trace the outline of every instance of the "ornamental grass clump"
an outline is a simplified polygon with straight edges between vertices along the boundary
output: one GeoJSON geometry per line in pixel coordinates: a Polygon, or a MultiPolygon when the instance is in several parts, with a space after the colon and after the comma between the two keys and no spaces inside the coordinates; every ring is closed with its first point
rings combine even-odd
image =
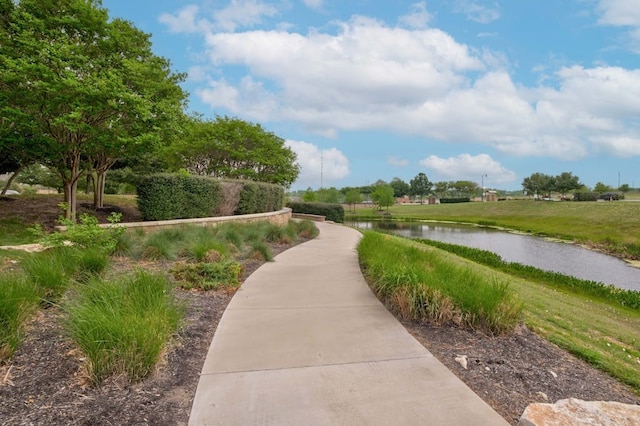
{"type": "Polygon", "coordinates": [[[124,277],[108,282],[97,279],[93,280],[86,285],[78,286],[77,291],[64,306],[66,314],[65,326],[70,336],[82,350],[87,359],[86,370],[93,383],[98,384],[110,375],[124,375],[131,381],[139,380],[151,372],[159,361],[172,336],[176,333],[183,315],[183,309],[175,300],[166,276],[144,272],[138,272],[133,275],[124,277]]]}
{"type": "Polygon", "coordinates": [[[62,297],[69,286],[71,278],[77,271],[77,257],[73,255],[74,250],[68,247],[57,247],[41,252],[32,254],[26,257],[20,262],[20,266],[30,284],[34,285],[40,295],[43,306],[47,307],[57,303],[62,297]]]}
{"type": "Polygon", "coordinates": [[[38,291],[36,287],[26,280],[24,275],[15,273],[0,274],[0,363],[9,359],[18,347],[20,343],[25,322],[36,309],[40,299],[38,291]]]}
{"type": "Polygon", "coordinates": [[[226,260],[213,263],[206,263],[202,262],[194,263],[180,263],[171,268],[170,271],[179,286],[186,289],[214,290],[223,287],[227,287],[234,288],[239,286],[243,268],[242,264],[234,261],[226,260]]]}
{"type": "Polygon", "coordinates": [[[472,270],[451,256],[446,256],[440,251],[418,246],[413,242],[373,232],[366,232],[358,247],[358,252],[363,271],[374,292],[394,311],[404,319],[421,320],[429,320],[438,323],[454,322],[468,327],[482,329],[493,334],[500,334],[512,330],[520,319],[521,305],[513,297],[506,282],[497,281],[492,277],[472,270]]]}
{"type": "Polygon", "coordinates": [[[292,228],[294,234],[301,238],[314,238],[318,235],[319,231],[315,224],[309,220],[298,220],[294,221],[290,221],[287,225],[288,228],[292,228]]]}

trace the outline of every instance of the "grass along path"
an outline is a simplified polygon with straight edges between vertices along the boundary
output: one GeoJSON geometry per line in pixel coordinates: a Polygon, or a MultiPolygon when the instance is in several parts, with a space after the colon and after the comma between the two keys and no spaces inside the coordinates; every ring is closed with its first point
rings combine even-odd
{"type": "Polygon", "coordinates": [[[535,332],[543,337],[598,368],[607,372],[622,382],[632,386],[636,392],[640,394],[640,312],[625,308],[614,306],[607,303],[555,289],[548,288],[543,285],[516,279],[510,284],[524,303],[525,323],[535,332]]]}
{"type": "MultiPolygon", "coordinates": [[[[409,240],[404,240],[406,244],[438,252],[440,258],[454,265],[466,267],[475,274],[485,276],[488,281],[508,281],[511,290],[522,303],[525,324],[538,334],[630,386],[640,395],[640,311],[629,309],[582,295],[552,288],[533,281],[514,277],[444,251],[409,240]]],[[[395,240],[400,238],[390,237],[395,240]]]]}
{"type": "MultiPolygon", "coordinates": [[[[611,249],[631,257],[640,258],[640,202],[548,202],[521,200],[485,203],[474,202],[455,204],[427,205],[401,205],[389,207],[389,211],[395,219],[403,218],[419,220],[451,221],[503,227],[529,233],[599,245],[606,245],[611,249]]],[[[370,207],[357,209],[355,214],[359,216],[370,216],[373,211],[370,207]]]]}

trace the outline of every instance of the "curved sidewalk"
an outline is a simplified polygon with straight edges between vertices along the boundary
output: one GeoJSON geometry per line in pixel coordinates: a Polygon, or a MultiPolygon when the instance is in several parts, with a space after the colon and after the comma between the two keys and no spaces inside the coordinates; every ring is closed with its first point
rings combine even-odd
{"type": "Polygon", "coordinates": [[[507,425],[505,421],[408,333],[374,296],[361,275],[355,248],[361,235],[358,231],[339,225],[318,222],[320,237],[280,253],[273,262],[265,264],[249,277],[235,295],[220,321],[205,361],[192,407],[189,425],[198,425],[507,425]]]}

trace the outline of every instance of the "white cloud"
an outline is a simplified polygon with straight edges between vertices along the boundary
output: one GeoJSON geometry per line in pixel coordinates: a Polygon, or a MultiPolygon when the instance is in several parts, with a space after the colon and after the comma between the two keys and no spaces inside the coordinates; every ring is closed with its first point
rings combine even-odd
{"type": "Polygon", "coordinates": [[[189,68],[188,73],[188,81],[196,83],[199,82],[203,82],[207,81],[208,77],[208,73],[206,67],[196,65],[189,68]]]}
{"type": "Polygon", "coordinates": [[[410,13],[399,18],[399,22],[411,28],[422,29],[427,27],[432,18],[431,14],[427,10],[425,1],[411,4],[411,11],[410,13]]]}
{"type": "Polygon", "coordinates": [[[324,5],[324,0],[304,0],[304,4],[308,7],[313,9],[320,10],[324,5]]]}
{"type": "Polygon", "coordinates": [[[599,0],[597,9],[600,14],[599,23],[604,25],[640,27],[640,2],[632,0],[599,0]]]}
{"type": "Polygon", "coordinates": [[[409,161],[405,159],[396,157],[395,156],[391,156],[387,158],[387,163],[392,166],[397,167],[405,167],[409,165],[409,161]]]}
{"type": "Polygon", "coordinates": [[[203,18],[197,18],[197,15],[202,12],[197,5],[187,5],[175,14],[165,13],[159,17],[159,21],[168,26],[171,32],[180,33],[206,33],[219,30],[233,32],[239,27],[251,27],[263,22],[263,18],[275,16],[278,12],[277,7],[259,0],[231,0],[228,6],[224,8],[215,10],[209,13],[211,19],[203,18]]]}
{"type": "Polygon", "coordinates": [[[162,14],[159,18],[159,22],[160,22],[168,26],[169,31],[176,33],[184,33],[205,32],[211,30],[212,26],[210,22],[204,19],[196,19],[197,16],[200,10],[197,5],[187,5],[175,15],[167,13],[162,14]]]}
{"type": "Polygon", "coordinates": [[[238,27],[250,27],[262,22],[263,17],[270,17],[275,15],[279,12],[274,6],[259,0],[231,0],[231,3],[225,8],[214,13],[215,20],[218,28],[227,31],[233,31],[238,27]]]}
{"type": "Polygon", "coordinates": [[[232,81],[222,77],[204,84],[194,92],[205,103],[216,109],[226,109],[232,114],[259,121],[287,121],[300,124],[316,134],[335,139],[341,131],[381,130],[419,136],[432,140],[483,145],[517,156],[549,156],[573,160],[604,152],[621,156],[638,155],[636,145],[640,132],[640,71],[608,66],[546,69],[544,78],[536,88],[515,84],[508,71],[509,65],[502,54],[484,50],[473,50],[439,29],[411,29],[388,26],[371,18],[355,17],[349,21],[338,23],[338,32],[330,33],[314,30],[306,34],[282,31],[210,32],[206,35],[208,70],[219,71],[222,76],[227,65],[244,71],[245,76],[232,81]]]}
{"type": "Polygon", "coordinates": [[[474,156],[467,154],[462,154],[456,157],[442,158],[432,155],[420,161],[420,164],[429,170],[429,172],[433,172],[442,180],[459,180],[482,181],[481,176],[485,175],[484,180],[485,184],[494,185],[505,184],[514,182],[517,178],[514,172],[507,169],[498,162],[486,154],[481,154],[474,156]]]}
{"type": "Polygon", "coordinates": [[[321,184],[325,187],[330,186],[334,182],[340,179],[344,178],[350,174],[349,165],[349,160],[342,152],[335,148],[325,149],[321,149],[316,145],[307,142],[290,140],[286,140],[285,144],[293,151],[297,154],[297,162],[300,166],[301,170],[300,174],[294,185],[298,187],[305,187],[319,188],[321,184]]]}
{"type": "Polygon", "coordinates": [[[640,2],[631,0],[599,0],[597,7],[597,11],[600,16],[598,23],[602,25],[608,25],[612,26],[625,27],[629,28],[628,35],[629,42],[627,47],[636,53],[640,53],[640,21],[640,2]]]}
{"type": "Polygon", "coordinates": [[[427,99],[436,99],[446,95],[447,91],[466,84],[466,79],[460,72],[483,69],[482,62],[471,54],[466,46],[455,42],[450,36],[439,30],[410,30],[387,27],[377,21],[356,16],[351,22],[343,23],[337,35],[313,32],[307,35],[273,31],[261,31],[209,34],[207,40],[211,62],[218,65],[244,65],[254,78],[268,81],[277,87],[277,97],[281,105],[272,111],[273,118],[286,119],[300,122],[324,132],[333,132],[337,129],[358,129],[366,127],[387,126],[397,118],[389,114],[390,108],[405,111],[419,107],[427,99]]]}
{"type": "Polygon", "coordinates": [[[483,5],[479,0],[455,0],[454,5],[454,12],[464,14],[469,20],[485,24],[492,22],[500,18],[500,13],[499,6],[496,2],[491,5],[483,5]]]}

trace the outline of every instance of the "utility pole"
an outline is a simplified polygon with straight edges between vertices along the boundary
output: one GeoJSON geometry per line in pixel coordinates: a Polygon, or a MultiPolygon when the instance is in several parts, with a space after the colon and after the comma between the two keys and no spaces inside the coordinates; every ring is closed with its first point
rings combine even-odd
{"type": "Polygon", "coordinates": [[[321,154],[321,177],[320,189],[324,188],[323,187],[323,154],[321,154]]]}
{"type": "Polygon", "coordinates": [[[487,174],[483,174],[482,176],[481,174],[481,201],[484,202],[484,178],[487,177],[487,174]]]}

